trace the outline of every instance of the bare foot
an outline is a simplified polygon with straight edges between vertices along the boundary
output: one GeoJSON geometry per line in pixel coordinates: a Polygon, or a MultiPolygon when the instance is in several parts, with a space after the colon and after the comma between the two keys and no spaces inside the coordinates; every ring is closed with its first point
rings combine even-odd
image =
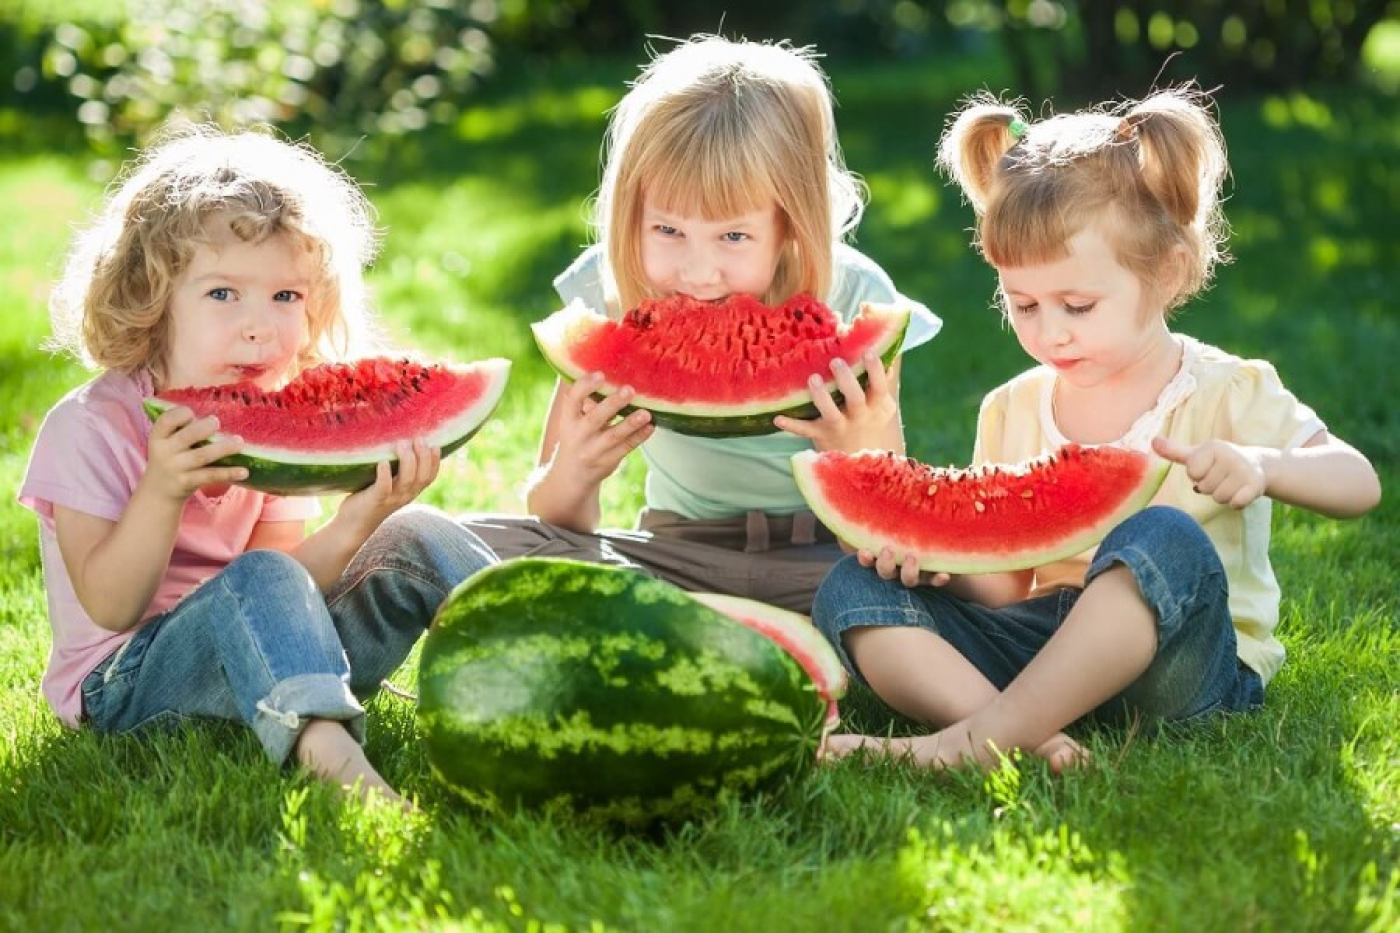
{"type": "MultiPolygon", "coordinates": [[[[925,736],[887,738],[853,734],[837,734],[828,736],[819,754],[819,761],[832,761],[858,754],[903,759],[932,770],[974,766],[992,770],[1001,764],[1004,754],[988,744],[975,748],[969,730],[956,726],[925,736]]],[[[1089,751],[1061,731],[1036,747],[1034,754],[1046,761],[1054,773],[1061,774],[1082,766],[1090,759],[1089,751]]]]}
{"type": "Polygon", "coordinates": [[[1035,749],[1034,754],[1046,760],[1054,774],[1061,774],[1087,764],[1091,757],[1087,749],[1061,731],[1050,738],[1035,749]]]}
{"type": "Polygon", "coordinates": [[[351,796],[370,804],[381,802],[394,804],[407,812],[414,812],[416,808],[392,788],[368,761],[361,746],[339,721],[317,719],[310,722],[299,737],[295,750],[299,762],[317,777],[330,783],[351,796]]]}
{"type": "Polygon", "coordinates": [[[857,734],[828,734],[824,738],[818,752],[818,762],[826,762],[838,760],[859,752],[864,752],[876,755],[889,755],[888,745],[892,740],[857,734]]]}

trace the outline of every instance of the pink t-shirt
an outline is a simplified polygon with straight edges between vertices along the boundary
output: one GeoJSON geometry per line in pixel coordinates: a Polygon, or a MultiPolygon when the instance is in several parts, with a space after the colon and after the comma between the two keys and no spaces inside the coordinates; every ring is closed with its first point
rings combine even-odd
{"type": "MultiPolygon", "coordinates": [[[[120,518],[145,469],[151,423],[141,404],[153,392],[150,373],[126,374],[109,371],[69,393],[50,410],[40,428],[19,493],[19,501],[39,515],[41,548],[53,643],[41,689],[63,723],[76,728],[81,718],[81,682],[100,662],[131,638],[140,625],[124,632],[113,632],[96,625],[80,605],[58,548],[52,515],[55,505],[116,522],[120,518]]],[[[318,499],[275,497],[237,486],[214,498],[198,491],[187,501],[167,571],[143,617],[143,621],[168,610],[245,550],[255,526],[261,521],[301,521],[319,514],[318,499]]]]}

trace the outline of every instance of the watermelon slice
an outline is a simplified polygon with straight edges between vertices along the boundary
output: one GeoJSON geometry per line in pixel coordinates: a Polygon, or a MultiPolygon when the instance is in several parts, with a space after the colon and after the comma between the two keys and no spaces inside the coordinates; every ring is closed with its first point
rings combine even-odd
{"type": "Polygon", "coordinates": [[[802,617],[746,601],[724,603],[761,623],[743,624],[667,582],[634,570],[562,559],[525,557],[487,568],[458,586],[439,609],[420,651],[418,724],[432,772],[456,797],[487,810],[558,809],[595,822],[636,825],[684,820],[704,813],[725,797],[748,795],[811,772],[841,682],[834,653],[802,617]],[[806,667],[763,630],[798,631],[811,633],[794,637],[812,666],[806,667]]]}
{"type": "Polygon", "coordinates": [[[615,322],[576,300],[532,327],[538,345],[551,366],[566,379],[575,380],[596,371],[606,378],[597,395],[604,397],[629,384],[636,392],[631,407],[651,411],[655,425],[686,434],[718,438],[775,433],[772,418],[779,414],[808,419],[818,416],[807,380],[815,373],[826,378],[827,389],[836,394],[829,364],[842,358],[864,382],[863,355],[873,350],[889,365],[900,348],[912,312],[906,305],[866,304],[854,320],[845,325],[827,306],[808,295],[799,295],[778,306],[769,306],[748,295],[734,295],[721,302],[703,302],[683,296],[644,302],[615,322]]]}
{"type": "Polygon", "coordinates": [[[901,564],[907,554],[917,555],[922,570],[968,574],[1027,569],[1073,556],[1100,542],[1114,527],[1149,503],[1165,479],[1170,462],[1143,453],[1112,446],[1085,447],[1069,444],[1052,453],[1014,465],[990,464],[971,469],[933,467],[885,450],[854,453],[806,451],[792,456],[793,472],[801,492],[816,516],[846,544],[878,553],[887,545],[901,564]]]}
{"type": "Polygon", "coordinates": [[[420,437],[446,455],[466,443],[494,411],[508,380],[510,361],[491,359],[468,364],[427,363],[378,357],[350,363],[328,363],[306,369],[280,390],[267,392],[250,383],[167,390],[144,402],[152,420],[171,407],[184,404],[199,416],[216,415],[222,434],[237,434],[246,441],[240,453],[219,461],[219,465],[247,467],[250,476],[240,484],[274,494],[305,495],[362,489],[373,482],[378,462],[395,461],[397,442],[420,437]]]}
{"type": "Polygon", "coordinates": [[[691,593],[692,597],[774,641],[799,663],[812,681],[818,692],[827,702],[827,730],[833,728],[839,720],[838,699],[844,695],[848,684],[847,674],[830,645],[806,616],[754,600],[719,593],[691,593]]]}

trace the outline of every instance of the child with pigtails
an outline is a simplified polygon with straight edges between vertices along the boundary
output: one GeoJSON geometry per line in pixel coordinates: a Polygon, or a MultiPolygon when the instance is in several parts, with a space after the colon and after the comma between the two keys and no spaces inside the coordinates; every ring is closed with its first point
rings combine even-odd
{"type": "Polygon", "coordinates": [[[976,245],[998,274],[1001,311],[1034,367],[987,395],[979,411],[974,463],[1022,462],[1067,444],[1118,445],[1152,453],[1175,464],[1152,506],[1123,522],[1094,550],[1030,571],[970,576],[920,572],[916,554],[897,564],[890,550],[848,556],[822,583],[812,616],[853,673],[894,709],[932,728],[930,734],[889,739],[837,734],[825,750],[833,758],[859,751],[908,757],[925,766],[991,765],[1014,748],[1038,753],[1057,771],[1083,763],[1087,752],[1062,730],[1085,717],[1179,721],[1256,708],[1285,655],[1277,636],[1280,591],[1269,562],[1270,506],[1275,500],[1337,518],[1361,516],[1380,500],[1380,483],[1370,463],[1287,389],[1270,363],[1236,356],[1171,329],[1172,314],[1207,283],[1223,253],[1225,228],[1219,192],[1227,167],[1224,144],[1207,96],[1193,87],[1164,90],[1135,101],[1030,121],[1017,108],[988,96],[976,97],[957,113],[942,138],[937,158],[971,202],[977,218],[976,245]]]}

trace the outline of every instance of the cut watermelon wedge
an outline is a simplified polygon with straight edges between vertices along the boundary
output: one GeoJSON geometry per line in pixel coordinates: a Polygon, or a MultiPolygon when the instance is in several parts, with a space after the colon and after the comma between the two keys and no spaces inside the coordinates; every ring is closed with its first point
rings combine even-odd
{"type": "Polygon", "coordinates": [[[1086,447],[1070,444],[1053,453],[1018,464],[988,464],[972,469],[933,467],[887,451],[800,453],[791,458],[796,482],[813,512],[836,536],[851,546],[878,553],[887,546],[899,563],[912,553],[923,570],[968,574],[1027,569],[1074,556],[1096,544],[1126,518],[1150,504],[1171,464],[1154,456],[1113,446],[1086,447]]]}
{"type": "Polygon", "coordinates": [[[465,364],[425,363],[404,359],[370,358],[351,363],[329,363],[306,369],[280,390],[267,392],[249,383],[168,390],[144,402],[152,420],[171,407],[184,404],[201,417],[212,415],[219,419],[220,435],[239,435],[245,442],[241,453],[219,461],[219,465],[247,467],[250,476],[241,484],[270,493],[305,495],[362,489],[373,482],[378,462],[396,461],[396,444],[419,437],[446,456],[467,442],[494,411],[508,381],[510,362],[500,358],[465,364]]]}
{"type": "Polygon", "coordinates": [[[888,365],[899,351],[912,311],[905,305],[865,304],[854,321],[844,325],[827,306],[805,294],[771,307],[747,295],[736,295],[715,304],[681,296],[645,302],[616,322],[576,301],[531,328],[543,355],[555,370],[571,381],[599,371],[605,380],[597,395],[603,397],[628,384],[637,392],[629,409],[648,409],[656,425],[682,433],[716,438],[774,433],[773,418],[779,414],[808,419],[818,416],[808,381],[813,374],[825,377],[827,389],[839,398],[829,365],[840,358],[864,381],[863,355],[873,351],[888,365]]]}

